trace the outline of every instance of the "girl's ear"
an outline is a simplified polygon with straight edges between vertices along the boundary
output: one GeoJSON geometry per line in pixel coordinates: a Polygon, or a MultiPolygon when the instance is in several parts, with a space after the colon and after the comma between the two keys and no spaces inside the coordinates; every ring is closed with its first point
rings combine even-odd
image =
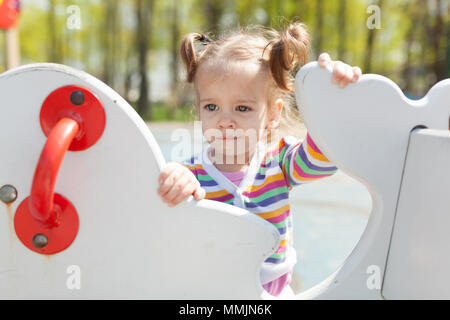
{"type": "Polygon", "coordinates": [[[277,111],[280,117],[282,109],[284,105],[284,101],[280,98],[279,98],[275,101],[275,105],[277,109],[277,111]]]}
{"type": "Polygon", "coordinates": [[[280,122],[281,114],[284,104],[284,101],[280,98],[278,98],[271,107],[270,109],[271,111],[269,115],[268,124],[268,129],[275,129],[279,126],[280,122]]]}

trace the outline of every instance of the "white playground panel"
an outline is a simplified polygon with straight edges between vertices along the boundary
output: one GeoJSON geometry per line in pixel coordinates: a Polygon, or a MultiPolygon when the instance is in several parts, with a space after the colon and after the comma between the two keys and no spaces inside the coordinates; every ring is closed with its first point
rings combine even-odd
{"type": "Polygon", "coordinates": [[[406,98],[396,84],[384,77],[376,75],[363,75],[357,84],[351,84],[343,90],[331,82],[331,70],[322,69],[314,62],[303,67],[296,76],[296,97],[306,126],[317,145],[339,168],[365,185],[372,196],[372,211],[366,228],[357,246],[339,269],[327,279],[296,298],[357,299],[450,298],[450,278],[448,274],[450,259],[448,255],[450,236],[448,229],[450,225],[450,133],[449,129],[450,107],[450,79],[437,83],[421,101],[412,101],[406,98]],[[379,270],[382,281],[380,290],[373,287],[374,270],[379,270]],[[412,130],[418,126],[430,129],[412,130]]]}
{"type": "Polygon", "coordinates": [[[3,101],[0,108],[0,185],[11,184],[18,190],[18,199],[8,207],[0,202],[0,299],[35,298],[88,299],[92,298],[121,299],[217,299],[230,297],[256,299],[264,292],[259,283],[259,266],[278,246],[279,234],[271,224],[256,216],[236,207],[212,201],[187,201],[174,208],[169,208],[157,194],[157,179],[165,161],[156,142],[147,126],[132,108],[113,90],[90,75],[59,65],[40,64],[21,67],[0,76],[0,95],[3,101]],[[29,194],[35,168],[46,139],[39,122],[39,112],[44,99],[55,89],[71,84],[85,87],[96,93],[103,103],[106,115],[106,126],[102,136],[95,145],[85,151],[67,152],[60,169],[54,190],[70,200],[77,209],[80,225],[75,241],[64,251],[48,256],[33,252],[23,245],[14,232],[13,217],[18,205],[29,194]],[[81,288],[70,290],[66,284],[76,272],[71,266],[79,266],[81,288]]]}
{"type": "MultiPolygon", "coordinates": [[[[278,247],[279,234],[271,224],[244,210],[209,200],[195,201],[191,199],[174,208],[168,208],[156,194],[158,174],[165,163],[160,150],[144,122],[120,96],[100,81],[84,73],[60,65],[41,64],[21,67],[0,76],[0,94],[3,99],[0,108],[0,187],[11,183],[18,191],[18,199],[10,205],[0,204],[0,299],[30,298],[60,298],[64,299],[95,298],[216,299],[269,298],[259,284],[259,265],[278,247]],[[65,196],[75,205],[79,216],[80,226],[76,239],[68,249],[46,257],[25,247],[16,236],[12,220],[19,203],[29,195],[34,170],[46,138],[39,125],[39,113],[42,102],[51,91],[66,85],[80,85],[93,91],[103,103],[106,115],[105,132],[97,143],[86,151],[67,152],[58,175],[55,191],[65,196]],[[67,283],[72,265],[79,266],[81,273],[81,289],[68,290],[67,283]]],[[[317,144],[338,167],[367,186],[372,196],[373,210],[366,229],[359,243],[340,269],[328,278],[295,298],[347,298],[370,299],[410,297],[425,298],[450,298],[450,290],[446,290],[450,280],[446,273],[450,264],[447,254],[450,237],[446,231],[450,223],[449,210],[450,170],[444,165],[450,161],[450,134],[448,130],[450,110],[450,81],[442,82],[434,87],[425,99],[415,103],[406,99],[394,83],[380,76],[364,75],[359,82],[343,90],[331,83],[331,72],[311,63],[301,69],[296,80],[297,96],[306,125],[317,144]],[[368,266],[378,266],[381,272],[382,289],[368,289],[368,266]],[[421,130],[409,134],[418,124],[434,130],[421,130]]]]}

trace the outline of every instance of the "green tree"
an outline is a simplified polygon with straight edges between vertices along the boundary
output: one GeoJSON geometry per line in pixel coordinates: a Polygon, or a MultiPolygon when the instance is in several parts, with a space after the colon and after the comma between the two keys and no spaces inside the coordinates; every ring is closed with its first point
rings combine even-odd
{"type": "Polygon", "coordinates": [[[142,115],[148,114],[150,121],[152,116],[151,109],[151,102],[149,98],[150,89],[150,85],[148,77],[148,55],[150,47],[152,31],[151,23],[152,19],[154,4],[154,0],[136,0],[136,18],[137,22],[136,33],[137,40],[138,62],[138,67],[140,78],[140,85],[138,105],[138,112],[142,115]]]}
{"type": "Polygon", "coordinates": [[[120,29],[119,8],[118,0],[109,0],[105,1],[104,10],[104,30],[103,45],[104,49],[103,60],[103,80],[108,84],[113,87],[115,86],[116,67],[118,63],[117,54],[118,42],[120,29]]]}
{"type": "MultiPolygon", "coordinates": [[[[373,72],[372,71],[372,67],[375,44],[375,40],[378,30],[375,28],[369,28],[367,34],[366,50],[366,54],[364,60],[364,72],[369,73],[373,72]]],[[[379,7],[381,12],[383,7],[384,1],[382,0],[378,0],[374,3],[379,7]]]]}

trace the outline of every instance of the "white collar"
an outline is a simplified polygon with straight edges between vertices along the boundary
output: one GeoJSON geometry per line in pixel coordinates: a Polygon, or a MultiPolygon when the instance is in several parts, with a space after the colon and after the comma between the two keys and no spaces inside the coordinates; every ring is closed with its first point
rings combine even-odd
{"type": "Polygon", "coordinates": [[[254,155],[253,153],[252,159],[246,173],[244,177],[238,186],[237,186],[224,176],[214,165],[208,156],[208,152],[211,147],[209,144],[204,149],[201,156],[201,160],[205,171],[217,182],[226,189],[229,193],[242,195],[242,193],[248,186],[253,180],[260,166],[260,164],[266,152],[266,148],[264,144],[259,141],[256,145],[254,155]]]}

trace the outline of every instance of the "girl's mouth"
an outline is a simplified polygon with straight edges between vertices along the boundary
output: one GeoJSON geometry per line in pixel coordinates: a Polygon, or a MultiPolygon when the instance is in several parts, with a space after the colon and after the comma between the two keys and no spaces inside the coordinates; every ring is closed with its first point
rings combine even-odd
{"type": "Polygon", "coordinates": [[[237,140],[238,137],[218,137],[219,140],[237,140]]]}

